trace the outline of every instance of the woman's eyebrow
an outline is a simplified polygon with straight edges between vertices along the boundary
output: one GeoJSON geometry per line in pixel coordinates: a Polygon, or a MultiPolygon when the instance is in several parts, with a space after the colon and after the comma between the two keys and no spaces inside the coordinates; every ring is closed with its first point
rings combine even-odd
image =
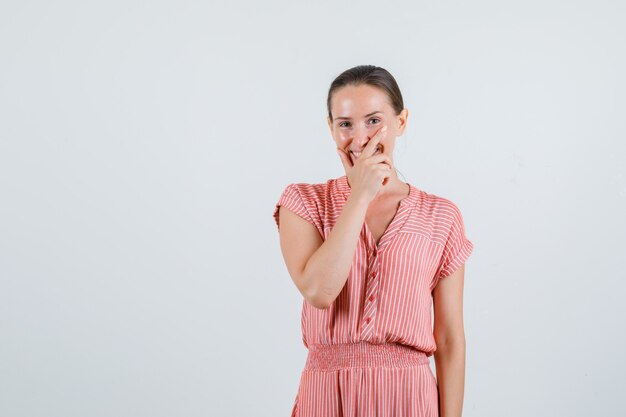
{"type": "MultiPolygon", "coordinates": [[[[365,115],[364,118],[368,117],[377,113],[383,113],[380,111],[375,111],[371,113],[365,115]]],[[[344,119],[350,120],[352,118],[348,117],[336,117],[335,120],[344,119]]]]}

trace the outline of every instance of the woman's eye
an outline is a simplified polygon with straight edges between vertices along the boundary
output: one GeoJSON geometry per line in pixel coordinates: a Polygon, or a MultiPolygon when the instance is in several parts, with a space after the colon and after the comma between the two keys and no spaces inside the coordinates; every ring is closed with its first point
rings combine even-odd
{"type": "MultiPolygon", "coordinates": [[[[368,121],[377,121],[377,122],[373,124],[376,124],[380,123],[381,119],[377,118],[373,118],[368,121]]],[[[350,123],[348,122],[341,122],[337,125],[340,127],[342,127],[347,126],[345,125],[350,123]]]]}

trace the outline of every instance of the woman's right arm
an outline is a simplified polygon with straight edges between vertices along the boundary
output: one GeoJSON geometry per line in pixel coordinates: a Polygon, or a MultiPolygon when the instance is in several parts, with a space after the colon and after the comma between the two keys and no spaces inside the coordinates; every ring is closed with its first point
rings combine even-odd
{"type": "Polygon", "coordinates": [[[309,304],[317,308],[324,309],[329,307],[340,293],[345,284],[348,277],[369,203],[367,199],[351,192],[334,226],[325,241],[321,237],[315,226],[283,206],[279,207],[280,237],[281,250],[289,273],[298,289],[309,304]]]}
{"type": "Polygon", "coordinates": [[[382,126],[367,144],[354,164],[347,153],[339,148],[337,149],[346,173],[351,190],[350,194],[335,224],[324,242],[315,226],[296,214],[279,206],[279,224],[281,249],[289,272],[297,287],[307,301],[316,308],[326,309],[333,303],[345,285],[353,260],[369,204],[376,195],[382,185],[391,176],[392,160],[385,154],[374,155],[375,150],[386,131],[386,126],[382,126]]]}

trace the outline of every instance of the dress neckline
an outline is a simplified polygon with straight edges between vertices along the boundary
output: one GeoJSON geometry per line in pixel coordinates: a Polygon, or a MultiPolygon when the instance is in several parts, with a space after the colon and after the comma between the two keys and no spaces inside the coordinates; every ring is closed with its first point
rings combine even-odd
{"type": "MultiPolygon", "coordinates": [[[[377,244],[366,221],[364,221],[361,232],[367,243],[371,251],[375,254],[380,253],[402,228],[416,204],[418,200],[419,189],[411,184],[407,182],[409,186],[409,194],[400,200],[397,211],[389,224],[381,236],[377,244]]],[[[345,203],[352,192],[348,182],[347,174],[336,179],[336,186],[345,203]]]]}

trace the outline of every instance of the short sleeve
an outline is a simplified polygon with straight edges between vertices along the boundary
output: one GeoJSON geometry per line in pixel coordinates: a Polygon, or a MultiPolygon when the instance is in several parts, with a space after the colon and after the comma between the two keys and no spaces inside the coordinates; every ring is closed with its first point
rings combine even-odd
{"type": "Polygon", "coordinates": [[[473,251],[473,243],[466,237],[463,218],[459,208],[453,203],[448,200],[443,214],[447,219],[448,231],[446,240],[438,270],[435,283],[441,279],[449,276],[465,263],[467,259],[473,251]]]}
{"type": "Polygon", "coordinates": [[[319,213],[318,204],[315,191],[312,184],[296,184],[294,183],[287,186],[284,190],[274,208],[273,217],[277,227],[279,230],[279,208],[281,205],[287,208],[313,225],[319,231],[321,236],[323,236],[323,228],[320,214],[319,213]]]}

